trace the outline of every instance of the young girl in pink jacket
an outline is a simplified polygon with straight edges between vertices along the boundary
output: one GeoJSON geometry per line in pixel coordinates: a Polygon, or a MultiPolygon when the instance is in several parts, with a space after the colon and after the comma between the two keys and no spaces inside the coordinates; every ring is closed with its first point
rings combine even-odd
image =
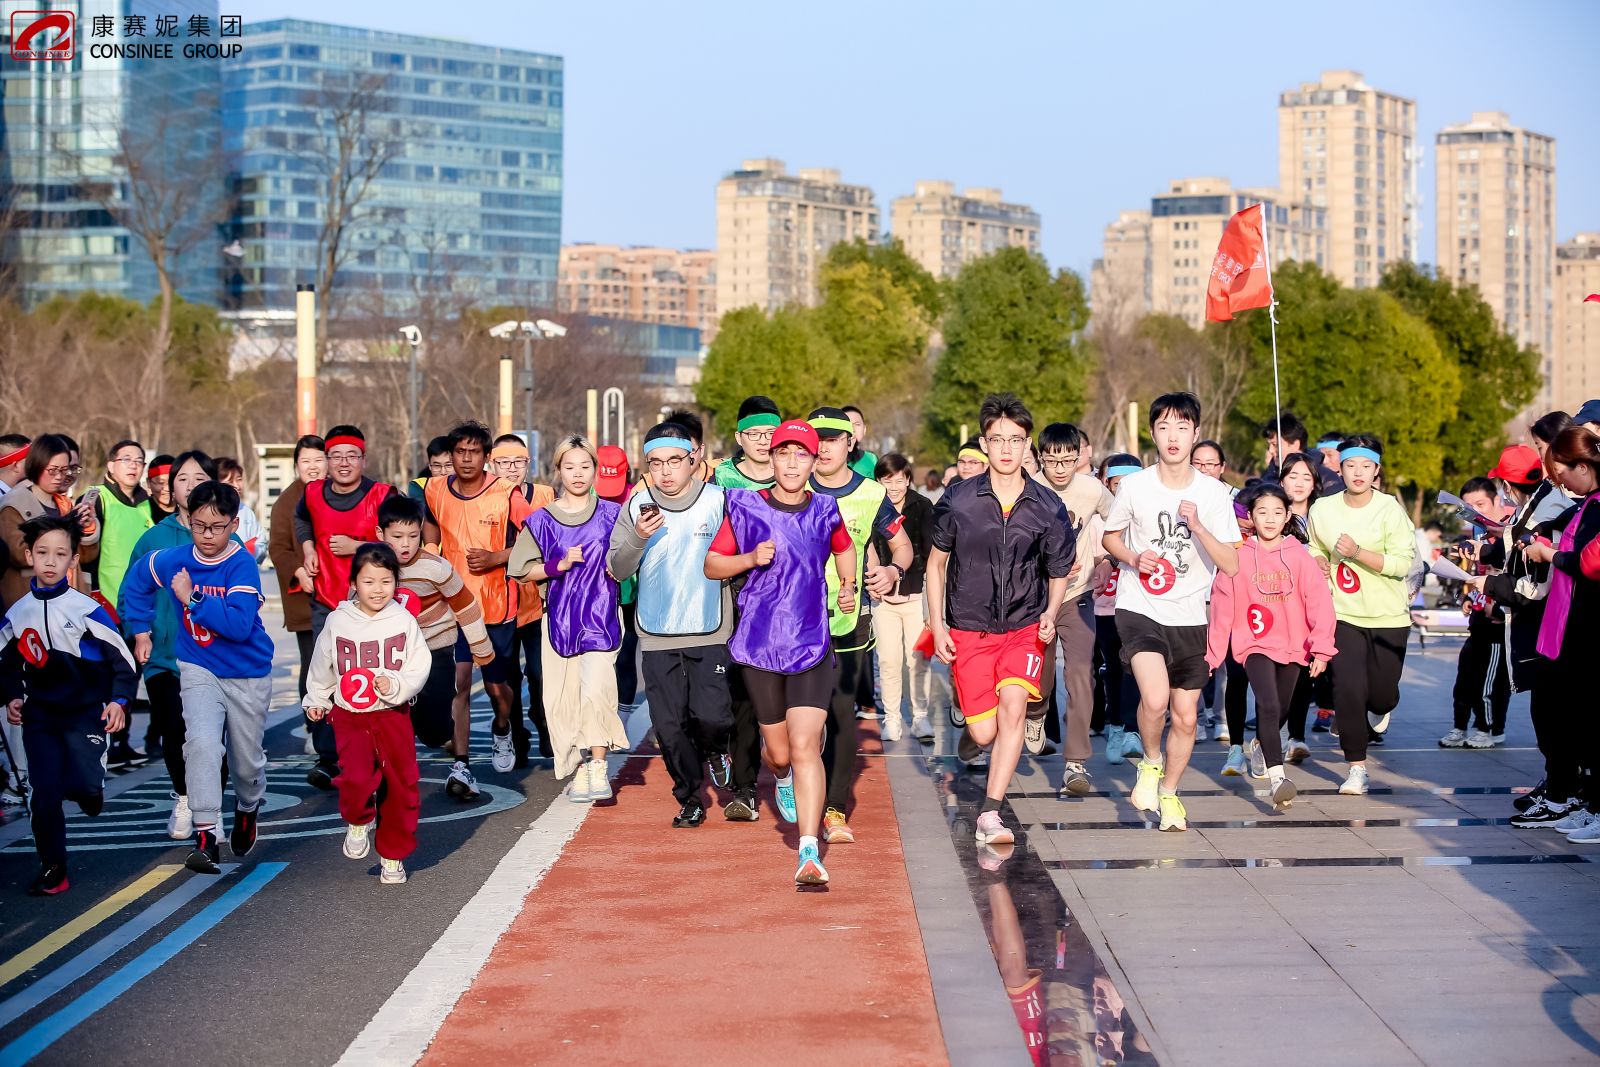
{"type": "Polygon", "coordinates": [[[1321,674],[1334,654],[1335,613],[1329,585],[1304,544],[1285,535],[1291,506],[1285,491],[1276,483],[1264,483],[1246,492],[1245,502],[1256,532],[1239,549],[1239,570],[1232,578],[1219,572],[1214,582],[1210,607],[1207,659],[1213,671],[1225,661],[1231,636],[1233,655],[1244,667],[1257,702],[1257,738],[1266,760],[1274,807],[1286,809],[1298,791],[1284,773],[1280,723],[1304,668],[1314,678],[1321,674]]]}

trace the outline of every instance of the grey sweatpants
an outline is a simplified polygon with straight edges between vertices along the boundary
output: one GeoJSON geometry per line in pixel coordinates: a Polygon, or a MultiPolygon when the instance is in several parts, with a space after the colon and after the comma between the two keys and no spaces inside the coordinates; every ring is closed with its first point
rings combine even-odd
{"type": "Polygon", "coordinates": [[[221,765],[225,749],[238,810],[254,811],[265,793],[263,733],[271,696],[271,678],[219,678],[201,666],[179,662],[180,679],[186,735],[183,746],[191,812],[196,826],[214,826],[220,823],[222,800],[221,765]]]}

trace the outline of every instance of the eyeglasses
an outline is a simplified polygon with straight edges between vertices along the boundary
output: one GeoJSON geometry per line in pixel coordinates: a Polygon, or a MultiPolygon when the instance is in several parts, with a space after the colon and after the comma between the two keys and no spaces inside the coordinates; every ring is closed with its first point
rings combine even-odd
{"type": "Polygon", "coordinates": [[[1196,460],[1192,462],[1192,466],[1199,469],[1221,469],[1225,464],[1220,461],[1200,461],[1196,460]]]}
{"type": "Polygon", "coordinates": [[[683,465],[689,461],[691,457],[688,453],[663,459],[659,458],[650,458],[647,463],[649,469],[654,472],[665,470],[675,472],[681,469],[683,465]]]}
{"type": "Polygon", "coordinates": [[[526,469],[530,462],[526,459],[521,459],[517,458],[511,459],[502,458],[495,461],[496,465],[503,468],[514,469],[526,469]]]}
{"type": "Polygon", "coordinates": [[[337,463],[354,462],[358,461],[362,458],[362,453],[358,451],[352,450],[347,452],[333,453],[328,453],[327,456],[328,461],[337,463]]]}
{"type": "Polygon", "coordinates": [[[118,464],[143,468],[146,464],[146,460],[141,457],[124,457],[114,459],[110,462],[118,464]]]}
{"type": "Polygon", "coordinates": [[[1041,458],[1041,465],[1054,469],[1069,469],[1075,466],[1079,458],[1077,454],[1068,454],[1067,456],[1061,457],[1045,456],[1041,458]]]}
{"type": "Polygon", "coordinates": [[[79,465],[65,467],[57,466],[51,466],[44,469],[44,474],[55,478],[68,477],[75,477],[82,473],[83,467],[79,465]]]}
{"type": "Polygon", "coordinates": [[[772,440],[775,431],[770,430],[748,430],[739,432],[739,436],[753,444],[767,444],[772,440]]]}
{"type": "Polygon", "coordinates": [[[226,533],[232,524],[232,520],[219,523],[207,524],[191,522],[190,528],[192,532],[208,536],[217,536],[226,533]]]}
{"type": "Polygon", "coordinates": [[[1012,450],[1018,449],[1029,443],[1029,438],[1021,436],[1013,436],[1003,437],[989,436],[984,439],[992,446],[1012,450]]]}

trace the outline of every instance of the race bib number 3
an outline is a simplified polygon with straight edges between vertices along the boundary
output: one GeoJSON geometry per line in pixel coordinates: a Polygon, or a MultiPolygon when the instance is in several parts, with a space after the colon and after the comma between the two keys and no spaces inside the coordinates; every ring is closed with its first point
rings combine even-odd
{"type": "Polygon", "coordinates": [[[1258,638],[1266,634],[1273,628],[1274,618],[1270,610],[1265,605],[1251,605],[1247,610],[1247,624],[1253,636],[1258,638]]]}
{"type": "Polygon", "coordinates": [[[1335,583],[1339,590],[1348,594],[1358,593],[1361,587],[1360,575],[1345,562],[1340,562],[1335,571],[1335,583]]]}
{"type": "Polygon", "coordinates": [[[1160,558],[1158,562],[1158,568],[1155,572],[1148,574],[1140,573],[1140,580],[1141,584],[1149,594],[1160,596],[1169,592],[1174,588],[1176,575],[1173,564],[1165,558],[1160,558]]]}

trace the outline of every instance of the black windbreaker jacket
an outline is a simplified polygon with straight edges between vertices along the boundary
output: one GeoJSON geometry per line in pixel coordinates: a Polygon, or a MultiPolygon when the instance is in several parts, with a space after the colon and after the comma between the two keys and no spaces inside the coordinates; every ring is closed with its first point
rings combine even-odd
{"type": "Polygon", "coordinates": [[[934,508],[932,546],[950,554],[946,575],[944,616],[951,629],[1003,634],[1038,622],[1048,603],[1048,579],[1066,577],[1075,560],[1075,541],[1064,505],[1056,494],[1032,479],[1024,477],[1024,489],[1007,518],[991,485],[989,472],[950,486],[934,508]]]}

